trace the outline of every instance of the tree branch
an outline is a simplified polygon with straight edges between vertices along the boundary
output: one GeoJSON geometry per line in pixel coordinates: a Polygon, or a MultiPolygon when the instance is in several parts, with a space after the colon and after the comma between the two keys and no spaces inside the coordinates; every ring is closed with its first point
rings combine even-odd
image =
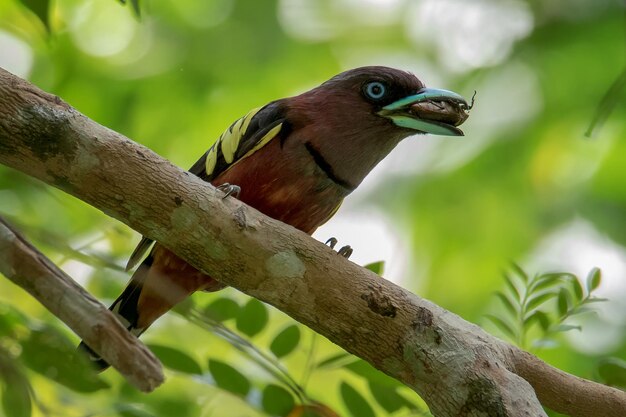
{"type": "Polygon", "coordinates": [[[534,388],[537,395],[542,404],[554,410],[573,416],[626,416],[625,393],[598,383],[580,378],[552,367],[529,353],[513,347],[514,352],[510,353],[514,363],[515,372],[530,383],[534,388]]]}
{"type": "Polygon", "coordinates": [[[408,385],[422,396],[435,416],[546,416],[534,392],[542,393],[542,400],[560,412],[583,417],[620,417],[626,415],[626,393],[596,384],[592,386],[601,396],[588,396],[587,390],[574,382],[579,380],[562,372],[556,385],[550,377],[556,369],[486,333],[478,327],[344,259],[326,246],[289,226],[269,218],[234,199],[223,200],[213,187],[126,138],[93,122],[56,97],[45,93],[15,76],[0,70],[0,162],[38,178],[79,198],[171,249],[194,266],[219,280],[278,308],[384,372],[408,385]],[[579,406],[585,401],[596,411],[580,415],[579,406]],[[547,381],[551,381],[550,401],[545,399],[547,381]],[[602,398],[615,397],[609,409],[602,398]],[[569,401],[551,401],[560,397],[569,401]]]}
{"type": "Polygon", "coordinates": [[[135,386],[148,393],[162,383],[164,379],[160,363],[152,353],[135,337],[130,334],[107,308],[95,299],[27,241],[4,220],[0,217],[0,272],[13,282],[28,292],[65,323],[99,353],[135,386]]]}

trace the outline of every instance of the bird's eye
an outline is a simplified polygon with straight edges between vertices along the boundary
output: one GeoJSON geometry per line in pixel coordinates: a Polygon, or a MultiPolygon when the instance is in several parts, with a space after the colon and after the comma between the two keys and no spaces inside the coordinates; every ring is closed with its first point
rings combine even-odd
{"type": "Polygon", "coordinates": [[[372,99],[377,100],[381,99],[386,93],[386,87],[383,83],[375,81],[376,82],[371,82],[365,85],[364,90],[366,96],[372,99]]]}

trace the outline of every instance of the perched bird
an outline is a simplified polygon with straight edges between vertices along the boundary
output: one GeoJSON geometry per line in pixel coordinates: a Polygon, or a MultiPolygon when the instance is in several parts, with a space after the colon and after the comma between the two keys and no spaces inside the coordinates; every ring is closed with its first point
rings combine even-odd
{"type": "MultiPolygon", "coordinates": [[[[201,158],[191,167],[190,172],[231,194],[235,193],[240,200],[273,218],[282,221],[310,234],[335,214],[342,202],[363,180],[366,176],[402,139],[415,134],[430,133],[440,135],[462,136],[463,132],[456,127],[466,120],[471,106],[458,94],[444,90],[428,89],[415,75],[389,67],[373,66],[357,68],[341,73],[315,88],[297,96],[278,100],[251,111],[233,123],[201,158]]],[[[158,318],[195,291],[215,291],[225,287],[219,281],[200,272],[160,244],[144,237],[130,257],[127,269],[131,269],[152,246],[149,254],[134,273],[128,285],[110,308],[133,334],[139,336],[158,318]]],[[[80,345],[89,352],[96,365],[104,370],[108,365],[86,346],[80,345]]]]}

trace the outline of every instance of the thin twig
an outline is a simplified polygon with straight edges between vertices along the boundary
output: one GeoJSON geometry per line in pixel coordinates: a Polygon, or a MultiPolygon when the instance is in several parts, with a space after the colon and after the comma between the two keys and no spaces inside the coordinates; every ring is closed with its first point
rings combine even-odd
{"type": "MultiPolygon", "coordinates": [[[[621,74],[618,76],[608,89],[601,100],[596,109],[595,114],[584,136],[591,138],[594,133],[602,127],[615,108],[620,98],[623,98],[623,92],[626,85],[626,66],[621,74]]],[[[624,34],[625,46],[626,48],[626,1],[623,2],[624,34]]]]}
{"type": "Polygon", "coordinates": [[[602,127],[615,108],[621,98],[623,98],[624,87],[626,86],[626,67],[622,72],[610,86],[598,105],[594,116],[585,134],[586,137],[592,137],[593,134],[602,127]]]}

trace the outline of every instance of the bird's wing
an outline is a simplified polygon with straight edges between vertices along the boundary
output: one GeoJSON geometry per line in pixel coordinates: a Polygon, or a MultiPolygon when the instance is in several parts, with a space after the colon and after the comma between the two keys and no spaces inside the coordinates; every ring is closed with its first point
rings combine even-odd
{"type": "MultiPolygon", "coordinates": [[[[260,149],[272,139],[278,135],[285,138],[290,128],[286,120],[284,108],[279,100],[260,108],[253,109],[244,116],[234,122],[228,129],[223,132],[215,143],[209,149],[188,171],[208,182],[212,181],[235,164],[241,161],[260,149]]],[[[131,270],[143,257],[155,241],[144,236],[131,255],[125,269],[131,270]]]]}
{"type": "Polygon", "coordinates": [[[207,181],[211,182],[230,167],[246,158],[261,148],[277,135],[284,137],[288,132],[285,114],[279,102],[273,102],[261,108],[254,109],[236,121],[226,130],[206,153],[190,168],[190,172],[207,181]]]}

